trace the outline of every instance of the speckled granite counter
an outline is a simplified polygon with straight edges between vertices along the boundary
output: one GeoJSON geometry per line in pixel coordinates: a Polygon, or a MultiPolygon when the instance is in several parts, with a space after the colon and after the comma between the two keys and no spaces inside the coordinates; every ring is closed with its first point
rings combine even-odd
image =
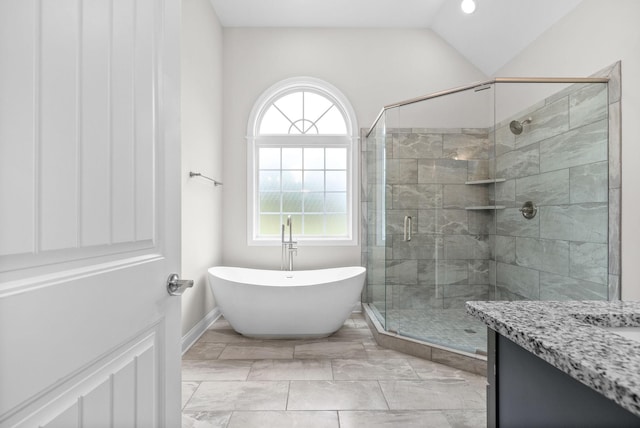
{"type": "Polygon", "coordinates": [[[494,301],[490,302],[467,302],[467,312],[485,322],[488,327],[608,398],[634,414],[640,416],[640,342],[629,340],[600,327],[640,326],[640,301],[632,302],[575,301],[571,302],[555,302],[533,301],[511,302],[494,301]]]}

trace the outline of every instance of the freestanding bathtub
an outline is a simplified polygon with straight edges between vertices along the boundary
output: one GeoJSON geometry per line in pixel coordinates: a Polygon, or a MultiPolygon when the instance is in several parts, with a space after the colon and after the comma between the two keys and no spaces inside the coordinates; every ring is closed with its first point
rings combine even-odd
{"type": "Polygon", "coordinates": [[[209,282],[215,299],[223,315],[237,332],[248,337],[261,338],[309,338],[329,336],[342,326],[359,300],[364,283],[366,268],[358,266],[304,271],[277,271],[218,266],[208,269],[209,282]]]}

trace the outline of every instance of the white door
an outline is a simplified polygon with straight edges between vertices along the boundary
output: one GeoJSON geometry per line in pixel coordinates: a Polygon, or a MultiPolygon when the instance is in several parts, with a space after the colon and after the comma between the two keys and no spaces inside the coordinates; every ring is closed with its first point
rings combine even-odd
{"type": "Polygon", "coordinates": [[[179,272],[180,241],[179,52],[180,0],[0,0],[0,427],[180,427],[180,298],[169,296],[164,285],[170,272],[179,272]]]}

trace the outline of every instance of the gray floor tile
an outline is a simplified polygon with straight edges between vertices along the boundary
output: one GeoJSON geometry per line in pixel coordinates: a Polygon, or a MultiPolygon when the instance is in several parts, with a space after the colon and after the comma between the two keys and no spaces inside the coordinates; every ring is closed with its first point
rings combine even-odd
{"type": "Polygon", "coordinates": [[[485,427],[487,423],[486,409],[480,410],[472,410],[450,411],[445,411],[443,412],[446,416],[452,428],[470,428],[485,427]]]}
{"type": "Polygon", "coordinates": [[[369,428],[451,428],[452,426],[443,412],[436,411],[339,411],[340,424],[340,428],[360,428],[364,427],[369,428]]]}
{"type": "Polygon", "coordinates": [[[202,382],[187,404],[184,410],[191,411],[249,410],[285,410],[289,386],[289,382],[255,381],[213,381],[209,382],[202,382]]]}
{"type": "Polygon", "coordinates": [[[485,409],[485,399],[481,394],[464,384],[451,384],[447,382],[429,381],[401,381],[383,381],[379,382],[390,409],[395,410],[452,410],[485,409]]]}
{"type": "Polygon", "coordinates": [[[202,342],[198,341],[187,351],[183,357],[183,360],[204,359],[217,359],[227,345],[225,343],[209,342],[202,342]]]}
{"type": "Polygon", "coordinates": [[[389,409],[376,381],[291,381],[287,410],[372,410],[389,409]]]}
{"type": "Polygon", "coordinates": [[[337,412],[333,411],[255,411],[251,412],[235,411],[232,416],[228,428],[312,428],[339,428],[339,424],[337,412]]]}
{"type": "Polygon", "coordinates": [[[184,412],[182,415],[182,428],[226,428],[232,413],[230,412],[209,412],[204,411],[200,412],[184,412]]]}
{"type": "Polygon", "coordinates": [[[333,380],[332,368],[330,360],[299,359],[297,360],[258,360],[254,362],[249,373],[248,380],[333,380]]]}
{"type": "Polygon", "coordinates": [[[364,347],[361,343],[345,342],[338,341],[336,342],[325,342],[299,345],[295,346],[294,358],[310,358],[314,359],[329,358],[366,358],[366,354],[364,347]]]}
{"type": "Polygon", "coordinates": [[[182,401],[181,408],[185,408],[184,407],[195,391],[199,385],[199,382],[182,382],[182,389],[181,393],[182,401]]]}
{"type": "Polygon", "coordinates": [[[348,359],[334,359],[332,362],[333,374],[335,380],[388,380],[392,379],[417,380],[419,379],[415,372],[406,360],[400,359],[386,360],[348,359]]]}
{"type": "Polygon", "coordinates": [[[250,370],[253,361],[249,360],[183,360],[182,365],[182,377],[183,381],[227,380],[246,380],[250,370]]]}
{"type": "Polygon", "coordinates": [[[294,346],[283,346],[273,345],[262,342],[256,343],[247,343],[231,344],[227,345],[218,358],[221,360],[228,359],[238,359],[242,360],[249,359],[289,359],[293,358],[294,346]]]}

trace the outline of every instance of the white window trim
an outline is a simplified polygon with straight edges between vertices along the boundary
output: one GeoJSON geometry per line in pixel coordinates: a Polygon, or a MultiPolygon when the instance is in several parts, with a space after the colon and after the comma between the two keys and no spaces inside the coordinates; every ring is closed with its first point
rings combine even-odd
{"type": "Polygon", "coordinates": [[[284,80],[273,85],[262,93],[254,105],[249,117],[247,132],[247,242],[249,246],[281,246],[280,240],[272,238],[258,238],[257,233],[258,180],[257,167],[257,141],[262,145],[269,144],[269,140],[278,141],[277,145],[282,147],[284,139],[286,145],[290,145],[298,147],[314,147],[308,141],[309,136],[293,135],[276,136],[264,135],[258,135],[258,127],[267,108],[276,99],[288,93],[304,90],[314,90],[330,99],[345,113],[345,120],[348,134],[339,136],[344,139],[342,143],[336,143],[336,136],[324,135],[312,135],[315,141],[330,137],[333,142],[322,147],[334,146],[341,147],[347,146],[349,167],[347,177],[348,195],[348,211],[352,217],[348,227],[348,238],[328,238],[318,239],[312,238],[294,237],[298,242],[299,246],[354,246],[358,245],[359,230],[358,226],[359,212],[359,140],[355,113],[347,99],[339,90],[332,85],[319,79],[310,77],[297,77],[284,80]]]}

